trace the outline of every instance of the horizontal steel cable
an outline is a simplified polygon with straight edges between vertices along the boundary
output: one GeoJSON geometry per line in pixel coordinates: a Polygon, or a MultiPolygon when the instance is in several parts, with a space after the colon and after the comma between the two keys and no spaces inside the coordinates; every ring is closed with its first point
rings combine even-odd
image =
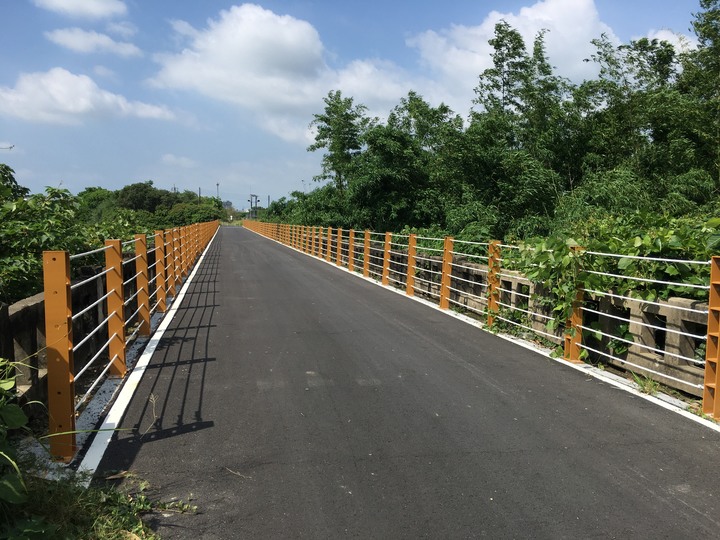
{"type": "Polygon", "coordinates": [[[482,287],[486,288],[489,286],[486,284],[478,281],[470,280],[456,276],[450,276],[453,281],[458,280],[456,281],[460,281],[473,285],[478,285],[482,287]]]}
{"type": "Polygon", "coordinates": [[[487,298],[480,296],[464,291],[457,289],[458,288],[449,287],[450,290],[455,292],[459,295],[465,297],[470,297],[475,299],[486,304],[487,304],[487,298]]]}
{"type": "Polygon", "coordinates": [[[110,268],[105,270],[88,278],[84,280],[71,285],[70,290],[74,290],[96,279],[98,279],[112,271],[116,269],[113,267],[110,268]]]}
{"type": "Polygon", "coordinates": [[[485,269],[477,268],[465,266],[457,263],[455,262],[451,262],[453,268],[458,268],[466,270],[473,272],[477,272],[487,274],[489,270],[485,269]]]}
{"type": "Polygon", "coordinates": [[[94,250],[72,255],[69,256],[69,260],[74,260],[87,256],[105,251],[112,248],[112,246],[105,246],[94,250]]]}
{"type": "Polygon", "coordinates": [[[695,388],[703,388],[703,385],[699,384],[693,384],[681,379],[651,369],[614,356],[598,350],[583,344],[579,343],[579,347],[603,356],[645,371],[674,381],[682,383],[695,388]]]}
{"type": "Polygon", "coordinates": [[[112,338],[103,344],[101,348],[97,352],[74,377],[74,382],[78,383],[77,382],[81,377],[93,364],[99,357],[109,346],[112,338]]]}
{"type": "Polygon", "coordinates": [[[681,287],[685,287],[698,289],[709,290],[709,286],[693,284],[673,282],[644,278],[608,273],[589,270],[585,271],[590,274],[610,277],[630,280],[635,281],[646,282],[667,285],[681,287]]]}
{"type": "Polygon", "coordinates": [[[116,355],[107,365],[105,368],[97,378],[75,406],[75,411],[79,410],[80,406],[85,402],[99,382],[106,374],[112,365],[115,360],[118,356],[116,355]]]}
{"type": "Polygon", "coordinates": [[[681,306],[675,306],[668,303],[663,303],[647,300],[640,298],[631,297],[619,295],[610,292],[606,292],[589,289],[583,289],[583,292],[591,294],[597,294],[603,296],[607,296],[615,298],[662,307],[671,307],[674,309],[706,315],[708,314],[708,310],[700,310],[693,308],[688,308],[681,306]]]}
{"type": "Polygon", "coordinates": [[[545,336],[553,340],[562,339],[557,336],[553,334],[530,327],[499,315],[495,315],[495,319],[501,320],[510,324],[526,329],[531,332],[541,335],[545,336]]]}
{"type": "Polygon", "coordinates": [[[114,293],[114,291],[110,291],[110,292],[106,294],[85,308],[79,312],[74,314],[71,318],[72,321],[74,321],[101,303],[114,293]]]}
{"type": "Polygon", "coordinates": [[[78,350],[87,342],[101,329],[106,325],[110,318],[114,316],[118,312],[114,312],[108,316],[101,322],[88,334],[79,342],[73,345],[72,350],[74,353],[78,350]]]}
{"type": "Polygon", "coordinates": [[[585,251],[584,253],[592,255],[615,258],[652,261],[661,262],[678,263],[700,265],[710,265],[712,261],[701,261],[691,260],[675,259],[645,256],[623,255],[589,251],[585,251]]]}
{"type": "Polygon", "coordinates": [[[589,328],[583,325],[578,325],[579,328],[595,334],[599,334],[612,340],[619,341],[631,345],[637,346],[641,348],[655,352],[662,356],[667,355],[693,363],[704,364],[704,361],[700,361],[681,355],[667,351],[665,351],[637,342],[625,339],[621,337],[606,333],[596,329],[589,328]]]}
{"type": "MultiPolygon", "coordinates": [[[[668,332],[689,337],[696,339],[704,340],[708,339],[706,335],[697,335],[688,333],[670,328],[657,326],[636,320],[632,323],[645,327],[668,332]]],[[[587,312],[606,317],[622,321],[627,323],[631,323],[628,319],[608,313],[601,312],[587,307],[582,307],[581,310],[587,312]]]]}

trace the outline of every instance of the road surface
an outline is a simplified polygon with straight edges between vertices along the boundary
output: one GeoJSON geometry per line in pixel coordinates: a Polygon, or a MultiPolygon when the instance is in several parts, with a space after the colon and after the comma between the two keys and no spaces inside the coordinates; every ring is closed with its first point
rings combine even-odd
{"type": "Polygon", "coordinates": [[[117,433],[101,462],[100,471],[127,470],[150,483],[150,494],[163,500],[182,499],[198,506],[198,514],[153,514],[151,524],[166,538],[209,539],[242,538],[720,538],[720,506],[718,502],[720,434],[626,392],[399,295],[240,228],[222,227],[152,360],[117,433]]]}

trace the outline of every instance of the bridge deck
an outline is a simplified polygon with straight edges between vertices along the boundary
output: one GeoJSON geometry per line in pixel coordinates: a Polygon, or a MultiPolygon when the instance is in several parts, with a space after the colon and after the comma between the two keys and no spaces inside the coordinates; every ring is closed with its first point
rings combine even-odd
{"type": "Polygon", "coordinates": [[[720,434],[567,367],[240,228],[223,228],[213,243],[176,316],[155,353],[124,418],[101,464],[100,471],[128,469],[147,481],[163,501],[176,497],[198,505],[199,515],[152,516],[160,533],[172,538],[405,538],[526,537],[541,538],[634,537],[720,537],[717,466],[720,434]]]}

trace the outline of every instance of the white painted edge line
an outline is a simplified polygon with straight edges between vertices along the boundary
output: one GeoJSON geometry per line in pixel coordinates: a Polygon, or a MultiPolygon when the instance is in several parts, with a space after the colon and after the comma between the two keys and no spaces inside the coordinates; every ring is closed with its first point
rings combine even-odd
{"type": "Polygon", "coordinates": [[[110,442],[115,431],[118,427],[148,365],[151,358],[164,334],[178,310],[187,291],[203,261],[206,254],[212,245],[219,231],[219,227],[215,234],[206,247],[176,298],[174,298],[171,306],[145,348],[133,369],[123,383],[121,391],[96,434],[94,439],[78,468],[78,472],[83,473],[86,478],[85,485],[89,484],[110,442]]]}
{"type": "Polygon", "coordinates": [[[648,401],[669,411],[674,412],[684,417],[716,432],[720,432],[720,425],[690,412],[683,408],[648,394],[642,393],[631,385],[622,383],[600,370],[588,364],[574,364],[552,356],[548,351],[537,347],[528,342],[509,335],[490,332],[485,329],[483,324],[469,317],[450,310],[443,310],[437,305],[422,298],[406,295],[403,291],[391,286],[383,286],[380,281],[349,270],[345,267],[339,266],[335,263],[308,253],[273,239],[264,236],[250,229],[245,229],[266,239],[270,240],[316,260],[326,263],[332,267],[379,286],[384,289],[395,293],[407,299],[421,303],[444,314],[454,317],[470,325],[543,356],[563,366],[571,368],[648,401]]]}

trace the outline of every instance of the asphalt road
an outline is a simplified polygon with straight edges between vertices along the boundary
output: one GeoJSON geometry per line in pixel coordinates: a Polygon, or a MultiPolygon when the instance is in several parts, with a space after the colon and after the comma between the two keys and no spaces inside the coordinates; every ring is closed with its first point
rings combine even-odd
{"type": "Polygon", "coordinates": [[[149,483],[151,494],[164,500],[182,499],[198,506],[197,515],[155,514],[150,520],[164,538],[213,539],[238,538],[720,538],[719,472],[720,434],[567,367],[240,228],[222,228],[174,320],[160,344],[124,418],[122,427],[106,452],[99,471],[128,470],[149,483]]]}

